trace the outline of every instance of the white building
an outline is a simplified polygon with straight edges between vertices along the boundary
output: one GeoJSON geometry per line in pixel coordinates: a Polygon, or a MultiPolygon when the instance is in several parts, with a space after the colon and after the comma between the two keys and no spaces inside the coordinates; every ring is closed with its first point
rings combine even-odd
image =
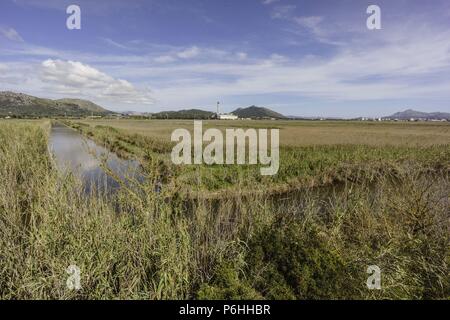
{"type": "Polygon", "coordinates": [[[233,114],[217,114],[216,116],[218,120],[237,120],[238,118],[239,117],[233,114]]]}
{"type": "Polygon", "coordinates": [[[216,119],[221,120],[235,120],[239,119],[239,117],[231,113],[227,114],[221,113],[219,112],[219,108],[220,102],[217,102],[217,111],[215,117],[216,119]]]}

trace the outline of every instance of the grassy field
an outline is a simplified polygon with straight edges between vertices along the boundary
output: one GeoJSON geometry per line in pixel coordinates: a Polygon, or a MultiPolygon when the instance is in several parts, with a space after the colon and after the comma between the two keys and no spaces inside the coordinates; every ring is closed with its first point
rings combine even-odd
{"type": "Polygon", "coordinates": [[[207,125],[281,127],[282,158],[279,176],[262,179],[254,167],[194,166],[187,168],[173,167],[166,158],[172,147],[168,139],[173,128],[193,126],[189,122],[143,121],[89,121],[71,124],[84,134],[122,155],[140,159],[147,175],[146,183],[124,188],[111,200],[97,194],[85,195],[76,176],[61,177],[50,159],[47,148],[50,122],[36,122],[0,121],[0,298],[71,299],[243,299],[449,299],[450,283],[448,268],[450,260],[449,248],[450,160],[449,126],[442,124],[398,124],[271,122],[208,123],[207,125]],[[367,268],[375,264],[382,269],[382,290],[367,290],[367,268]],[[67,267],[73,263],[81,269],[81,291],[67,290],[67,267]],[[156,180],[164,184],[161,193],[154,193],[156,180]]]}
{"type": "MultiPolygon", "coordinates": [[[[437,123],[379,122],[354,122],[332,121],[250,121],[246,120],[230,121],[203,121],[203,126],[205,130],[209,128],[217,128],[223,130],[227,128],[280,128],[280,144],[286,146],[297,146],[359,144],[374,146],[417,146],[422,147],[443,144],[450,144],[450,125],[446,123],[437,123]]],[[[123,130],[129,133],[147,136],[169,142],[172,131],[179,128],[193,129],[193,122],[186,120],[88,120],[79,122],[94,126],[108,126],[123,130]]]]}
{"type": "Polygon", "coordinates": [[[260,175],[258,166],[230,166],[224,165],[202,166],[173,166],[170,160],[170,154],[173,145],[170,141],[171,132],[177,128],[193,129],[193,121],[114,120],[110,121],[99,121],[69,122],[73,127],[122,156],[142,159],[143,165],[152,164],[149,169],[154,170],[155,163],[163,163],[164,170],[162,179],[190,192],[196,190],[202,194],[206,191],[219,191],[231,188],[242,192],[256,185],[264,185],[267,192],[279,192],[305,186],[319,186],[333,184],[363,177],[369,180],[380,174],[394,173],[400,167],[414,164],[426,170],[433,170],[445,166],[448,170],[450,155],[450,126],[445,123],[382,123],[336,122],[268,121],[204,121],[204,129],[215,127],[222,129],[235,127],[248,128],[280,128],[280,168],[277,176],[265,177],[260,175]]]}

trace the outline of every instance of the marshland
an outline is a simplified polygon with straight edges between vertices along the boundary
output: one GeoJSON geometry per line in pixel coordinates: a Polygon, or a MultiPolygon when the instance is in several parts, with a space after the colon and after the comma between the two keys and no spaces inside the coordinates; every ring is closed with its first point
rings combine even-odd
{"type": "Polygon", "coordinates": [[[447,123],[383,123],[296,121],[204,121],[205,128],[280,128],[280,169],[276,176],[261,176],[257,165],[206,165],[174,166],[170,160],[170,133],[177,128],[193,128],[193,121],[159,120],[48,120],[28,121],[0,121],[0,295],[4,299],[449,299],[450,127],[447,123]],[[117,174],[117,167],[100,154],[89,153],[116,188],[112,194],[95,187],[86,189],[86,179],[73,167],[59,168],[57,152],[52,151],[52,129],[61,126],[79,136],[89,145],[111,152],[117,160],[137,163],[143,178],[117,174]],[[382,272],[382,289],[370,291],[366,285],[368,266],[378,265],[382,272]],[[81,271],[81,290],[69,290],[66,285],[68,265],[77,265],[81,271]]]}

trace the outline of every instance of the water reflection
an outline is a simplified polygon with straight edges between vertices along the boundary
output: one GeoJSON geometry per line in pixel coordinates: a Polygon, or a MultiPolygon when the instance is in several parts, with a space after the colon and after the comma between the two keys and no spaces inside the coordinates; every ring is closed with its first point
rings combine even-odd
{"type": "Polygon", "coordinates": [[[143,182],[144,178],[140,170],[140,165],[138,161],[121,159],[113,153],[109,152],[106,148],[100,146],[91,140],[85,138],[73,129],[61,124],[54,124],[51,129],[50,142],[50,149],[54,156],[59,170],[64,173],[71,171],[79,175],[83,183],[85,192],[89,193],[94,190],[108,194],[112,194],[120,188],[118,180],[126,183],[130,178],[138,181],[143,182]],[[114,178],[106,173],[102,166],[103,159],[107,167],[113,172],[114,178]]]}

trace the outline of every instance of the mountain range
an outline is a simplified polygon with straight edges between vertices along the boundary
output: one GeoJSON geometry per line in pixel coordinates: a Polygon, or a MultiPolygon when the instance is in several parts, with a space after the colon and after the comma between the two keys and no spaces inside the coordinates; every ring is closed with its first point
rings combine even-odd
{"type": "MultiPolygon", "coordinates": [[[[191,109],[187,110],[173,111],[168,111],[151,114],[152,118],[161,119],[211,119],[216,114],[212,112],[196,109],[191,109]]],[[[264,119],[276,118],[274,119],[282,119],[287,118],[281,114],[267,108],[259,107],[255,106],[251,106],[246,108],[239,108],[231,113],[241,118],[264,119]]]]}
{"type": "Polygon", "coordinates": [[[433,112],[429,113],[417,111],[410,109],[400,112],[398,112],[390,116],[385,118],[393,119],[406,120],[415,119],[436,120],[450,120],[450,113],[438,112],[433,112]]]}
{"type": "Polygon", "coordinates": [[[76,99],[61,99],[55,100],[39,98],[21,93],[17,93],[8,91],[0,92],[0,116],[38,117],[61,116],[73,116],[104,115],[111,114],[112,112],[88,100],[76,99]]]}
{"type": "MultiPolygon", "coordinates": [[[[54,100],[40,98],[25,94],[8,91],[4,91],[0,93],[0,117],[10,116],[21,117],[61,117],[68,116],[72,117],[97,116],[103,116],[117,114],[102,107],[88,100],[66,98],[54,100]]],[[[134,116],[138,115],[158,119],[211,119],[216,114],[212,112],[198,109],[188,109],[190,110],[171,111],[167,111],[156,113],[146,113],[124,112],[123,115],[134,116]]],[[[241,118],[262,119],[321,119],[319,118],[306,118],[294,116],[287,117],[268,108],[253,106],[245,108],[238,108],[231,113],[241,118]]],[[[450,120],[450,113],[438,112],[427,113],[410,109],[382,118],[392,120],[396,119],[401,120],[419,119],[426,120],[450,120]]]]}

